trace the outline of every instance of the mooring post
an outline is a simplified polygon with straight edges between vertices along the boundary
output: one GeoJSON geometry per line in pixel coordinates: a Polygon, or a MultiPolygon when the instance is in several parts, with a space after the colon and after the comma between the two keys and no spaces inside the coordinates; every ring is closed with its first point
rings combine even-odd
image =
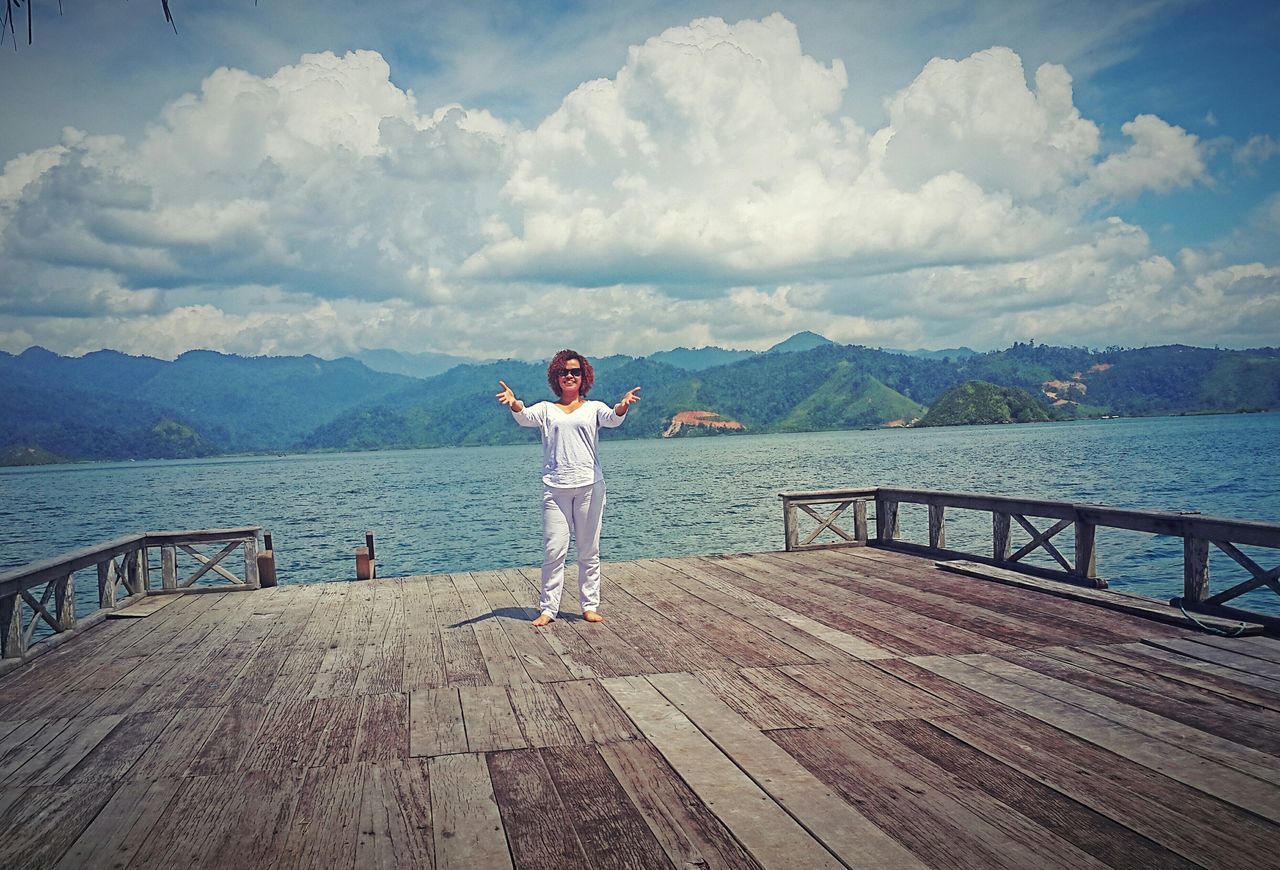
{"type": "Polygon", "coordinates": [[[274,557],[272,532],[263,530],[264,549],[256,555],[259,583],[262,588],[276,587],[277,583],[276,567],[274,557]]]}
{"type": "Polygon", "coordinates": [[[373,578],[372,565],[369,556],[369,550],[367,546],[358,546],[355,548],[356,580],[369,580],[373,578]]]}
{"type": "Polygon", "coordinates": [[[376,568],[377,564],[374,540],[374,533],[370,530],[365,530],[365,538],[369,561],[370,579],[376,578],[377,572],[376,568]]]}

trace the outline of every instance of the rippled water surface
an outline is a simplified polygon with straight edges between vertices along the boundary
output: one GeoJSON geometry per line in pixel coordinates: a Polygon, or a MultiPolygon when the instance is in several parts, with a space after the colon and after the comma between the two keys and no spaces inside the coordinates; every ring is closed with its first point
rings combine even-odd
{"type": "MultiPolygon", "coordinates": [[[[609,497],[602,548],[605,559],[780,549],[783,541],[779,491],[878,485],[969,491],[1165,510],[1195,510],[1220,516],[1280,522],[1280,414],[1095,421],[1059,424],[718,437],[665,440],[609,440],[601,446],[609,497]]],[[[0,566],[10,568],[136,531],[261,525],[273,532],[280,582],[307,583],[353,576],[353,550],[368,528],[375,532],[380,576],[491,569],[540,562],[540,447],[520,446],[95,464],[0,470],[0,566]]],[[[1181,540],[1102,529],[1098,534],[1099,572],[1117,587],[1165,598],[1181,591],[1181,540]]],[[[990,515],[948,512],[948,544],[986,554],[990,546],[990,515]]],[[[924,507],[903,507],[904,538],[922,542],[928,537],[924,507]]],[[[1236,578],[1238,569],[1215,551],[1215,590],[1236,578]]],[[[1280,553],[1251,551],[1267,568],[1277,563],[1280,553]]],[[[1267,591],[1250,602],[1268,608],[1276,597],[1267,591]]]]}

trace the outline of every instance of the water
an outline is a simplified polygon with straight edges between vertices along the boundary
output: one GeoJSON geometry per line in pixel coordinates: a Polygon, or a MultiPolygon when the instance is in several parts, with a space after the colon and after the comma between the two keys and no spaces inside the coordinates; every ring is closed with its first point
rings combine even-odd
{"type": "MultiPolygon", "coordinates": [[[[609,492],[602,545],[605,560],[780,549],[782,545],[781,491],[880,485],[979,492],[1162,510],[1197,510],[1209,515],[1280,522],[1280,413],[912,430],[882,430],[661,440],[607,440],[601,448],[609,492]]],[[[375,531],[380,577],[533,565],[540,563],[540,447],[534,445],[95,464],[0,470],[0,568],[10,568],[137,531],[262,525],[273,533],[281,583],[307,583],[349,578],[366,529],[375,531]]],[[[1181,592],[1181,543],[1178,539],[1099,529],[1099,571],[1114,587],[1166,599],[1181,592]]],[[[948,545],[986,555],[990,547],[990,516],[951,510],[947,516],[948,545]]],[[[904,538],[926,543],[927,520],[924,506],[903,506],[904,538]]],[[[1211,557],[1215,590],[1248,577],[1217,550],[1211,557]]],[[[78,576],[82,614],[96,608],[96,589],[89,570],[78,576]]],[[[1266,590],[1251,593],[1246,606],[1280,613],[1280,598],[1266,590]]],[[[1277,564],[1277,552],[1248,550],[1265,568],[1277,564]]],[[[1069,529],[1053,541],[1071,559],[1069,529]]]]}

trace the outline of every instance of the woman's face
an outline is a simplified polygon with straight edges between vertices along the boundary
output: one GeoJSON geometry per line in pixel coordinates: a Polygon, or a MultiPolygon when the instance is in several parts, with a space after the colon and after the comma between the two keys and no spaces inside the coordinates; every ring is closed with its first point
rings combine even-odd
{"type": "Polygon", "coordinates": [[[582,361],[577,358],[571,358],[565,361],[557,373],[558,383],[563,393],[577,394],[580,390],[582,382],[582,361]]]}

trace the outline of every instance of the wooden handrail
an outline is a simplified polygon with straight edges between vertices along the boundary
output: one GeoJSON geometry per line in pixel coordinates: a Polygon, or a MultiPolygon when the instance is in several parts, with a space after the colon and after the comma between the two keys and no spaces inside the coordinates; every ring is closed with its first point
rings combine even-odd
{"type": "Polygon", "coordinates": [[[239,528],[148,532],[129,535],[0,573],[0,663],[8,665],[30,659],[39,648],[52,648],[52,641],[100,619],[107,613],[156,592],[183,590],[211,572],[242,588],[258,588],[257,541],[261,526],[239,528]],[[89,567],[97,568],[98,609],[83,619],[76,619],[74,574],[89,567]],[[244,550],[244,577],[243,581],[218,563],[237,548],[244,550]],[[201,565],[189,578],[178,578],[176,552],[181,548],[201,565]],[[152,589],[150,575],[150,548],[161,548],[162,590],[152,589]],[[40,622],[55,632],[53,637],[32,646],[31,641],[40,622]],[[211,557],[195,549],[196,545],[223,543],[222,549],[211,557]],[[38,599],[31,591],[43,586],[44,590],[38,599]],[[119,595],[121,583],[124,587],[124,596],[119,595]],[[31,616],[24,620],[24,608],[31,616]]]}
{"type": "Polygon", "coordinates": [[[1096,574],[1096,529],[1111,528],[1183,538],[1184,544],[1184,593],[1172,601],[1189,608],[1266,618],[1261,615],[1224,606],[1227,601],[1264,586],[1280,595],[1280,569],[1260,566],[1238,549],[1239,544],[1280,550],[1280,524],[1209,516],[1197,513],[1144,510],[1050,500],[894,487],[864,487],[856,488],[780,493],[784,508],[785,545],[787,550],[866,545],[894,546],[940,557],[961,557],[1099,588],[1107,586],[1096,574]],[[987,512],[992,515],[992,550],[990,556],[947,550],[944,519],[947,508],[987,512]],[[832,515],[820,516],[813,506],[854,504],[864,511],[866,503],[875,503],[875,535],[861,537],[837,526],[832,515]],[[1209,582],[1209,551],[1215,547],[1250,573],[1252,578],[1213,595],[1209,582]],[[929,545],[899,541],[898,512],[900,504],[920,504],[929,507],[929,545]],[[1019,561],[1039,549],[1053,558],[1062,570],[1025,565],[1019,561]],[[1074,528],[1075,544],[1071,554],[1061,552],[1051,540],[1066,528],[1074,528]],[[818,520],[818,529],[802,539],[798,524],[801,512],[818,520]],[[1011,545],[1011,530],[1020,527],[1026,531],[1030,541],[1016,550],[1011,545]],[[1027,518],[1056,521],[1042,529],[1027,518]],[[819,540],[829,530],[826,541],[819,540]]]}

